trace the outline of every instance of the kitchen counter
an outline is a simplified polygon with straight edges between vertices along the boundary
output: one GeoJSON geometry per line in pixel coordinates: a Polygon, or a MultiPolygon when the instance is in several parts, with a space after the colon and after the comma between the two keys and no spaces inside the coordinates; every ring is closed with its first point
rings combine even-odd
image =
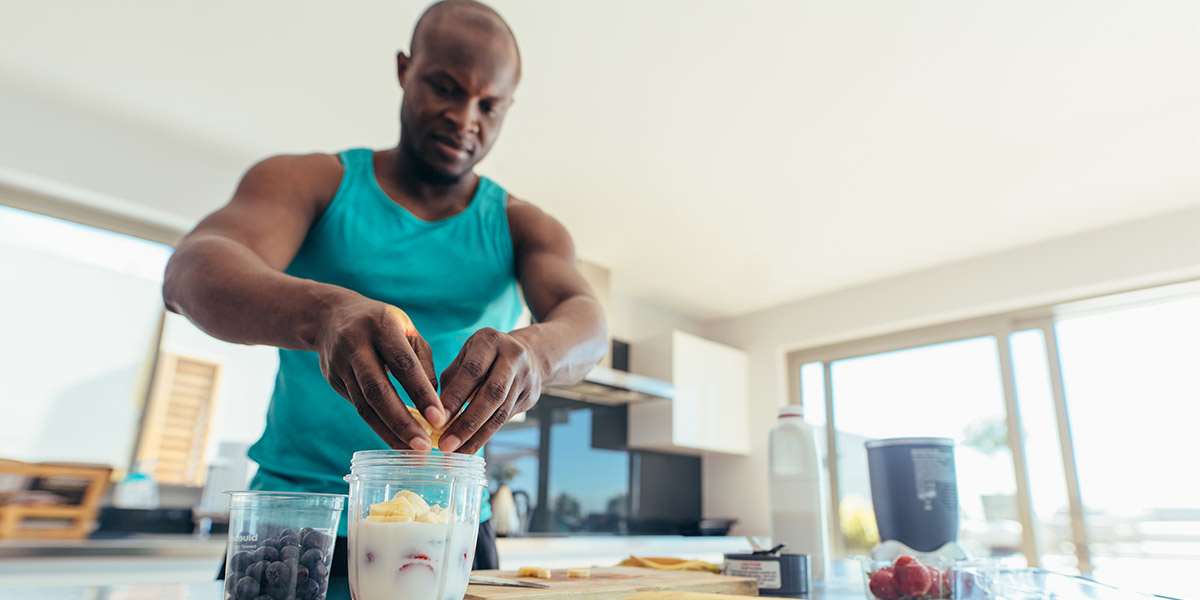
{"type": "MultiPolygon", "coordinates": [[[[202,538],[185,535],[140,535],[123,538],[78,540],[0,540],[0,598],[5,598],[5,588],[39,585],[46,581],[54,581],[61,585],[107,585],[173,582],[182,584],[210,582],[215,575],[225,550],[225,535],[202,538]]],[[[501,568],[511,570],[530,565],[560,568],[580,566],[612,566],[631,555],[687,557],[720,564],[724,553],[746,551],[750,547],[743,537],[630,536],[596,535],[592,536],[501,538],[497,540],[501,568]]]]}
{"type": "MultiPolygon", "coordinates": [[[[219,582],[153,585],[49,587],[0,588],[0,598],[7,600],[92,600],[96,598],[104,598],[108,600],[131,600],[167,598],[181,600],[211,600],[222,596],[223,585],[219,582]]],[[[824,582],[816,582],[810,600],[864,600],[863,582],[858,563],[850,561],[836,561],[830,565],[831,578],[824,582]]],[[[334,578],[331,582],[327,600],[351,600],[345,579],[334,578]]]]}
{"type": "Polygon", "coordinates": [[[0,559],[50,557],[172,557],[189,558],[196,557],[219,560],[225,549],[226,535],[222,535],[205,538],[187,535],[139,535],[111,538],[75,540],[0,540],[0,559]]]}

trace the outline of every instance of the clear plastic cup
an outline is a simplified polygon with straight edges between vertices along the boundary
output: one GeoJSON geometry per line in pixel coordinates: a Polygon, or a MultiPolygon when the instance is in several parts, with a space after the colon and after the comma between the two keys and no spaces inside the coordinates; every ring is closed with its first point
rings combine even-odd
{"type": "Polygon", "coordinates": [[[346,495],[253,491],[230,491],[231,499],[229,541],[226,560],[225,600],[259,600],[267,598],[274,600],[320,600],[325,598],[337,529],[346,495]]]}
{"type": "Polygon", "coordinates": [[[434,453],[398,450],[356,451],[347,481],[350,485],[350,507],[348,517],[348,554],[349,582],[353,600],[461,600],[465,595],[475,550],[483,491],[486,482],[483,458],[471,455],[434,453]],[[402,503],[377,507],[372,517],[372,507],[392,500],[400,494],[402,503]]]}

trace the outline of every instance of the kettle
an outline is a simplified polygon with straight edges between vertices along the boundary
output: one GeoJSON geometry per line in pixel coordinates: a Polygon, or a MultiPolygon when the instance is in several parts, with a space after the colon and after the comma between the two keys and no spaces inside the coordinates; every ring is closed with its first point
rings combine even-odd
{"type": "Polygon", "coordinates": [[[510,536],[519,536],[525,532],[529,507],[529,495],[523,491],[512,491],[507,484],[501,484],[491,498],[493,525],[496,535],[501,537],[510,536]],[[519,498],[524,500],[518,505],[519,498]]]}

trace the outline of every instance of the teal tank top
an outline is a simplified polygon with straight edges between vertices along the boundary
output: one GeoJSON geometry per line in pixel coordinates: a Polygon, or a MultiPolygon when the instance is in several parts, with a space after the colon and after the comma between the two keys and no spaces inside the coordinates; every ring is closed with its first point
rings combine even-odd
{"type": "MultiPolygon", "coordinates": [[[[332,202],[311,229],[287,271],[289,275],[345,287],[373,299],[394,305],[404,310],[432,349],[434,366],[439,375],[451,363],[471,334],[488,326],[504,332],[513,330],[522,311],[506,209],[507,191],[483,176],[469,207],[454,216],[434,222],[423,221],[387,197],[376,182],[371,149],[352,149],[339,154],[345,173],[332,202]]],[[[316,352],[280,349],[277,376],[262,437],[249,449],[248,456],[260,466],[250,485],[257,490],[349,493],[345,477],[354,451],[388,448],[360,418],[352,404],[336,393],[322,375],[316,352]]],[[[393,384],[406,404],[413,403],[393,377],[393,384]]],[[[485,491],[482,521],[492,515],[485,491]]],[[[342,518],[338,533],[345,536],[346,518],[342,518]]]]}

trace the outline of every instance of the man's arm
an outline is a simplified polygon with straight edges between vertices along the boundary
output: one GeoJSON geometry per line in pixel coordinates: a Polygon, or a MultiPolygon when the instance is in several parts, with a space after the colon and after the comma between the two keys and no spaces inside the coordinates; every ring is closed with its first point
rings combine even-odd
{"type": "Polygon", "coordinates": [[[283,272],[295,256],[310,229],[335,195],[343,169],[335,157],[325,155],[273,156],[248,170],[229,204],[208,216],[180,242],[167,266],[162,292],[168,309],[183,315],[209,334],[229,342],[266,345],[318,352],[322,372],[336,391],[356,406],[360,415],[389,446],[428,449],[431,444],[426,433],[405,408],[384,371],[390,370],[435,424],[443,420],[430,349],[404,312],[397,308],[364,297],[348,289],[289,276],[283,272]]]}
{"type": "Polygon", "coordinates": [[[606,353],[607,327],[602,308],[577,266],[573,242],[563,225],[533,205],[515,199],[510,201],[508,212],[519,281],[527,303],[537,323],[507,334],[489,328],[479,331],[469,339],[456,359],[442,374],[442,402],[449,414],[454,414],[470,398],[470,404],[441,437],[440,448],[445,451],[475,452],[514,414],[528,410],[537,402],[543,384],[579,381],[606,353]]]}

